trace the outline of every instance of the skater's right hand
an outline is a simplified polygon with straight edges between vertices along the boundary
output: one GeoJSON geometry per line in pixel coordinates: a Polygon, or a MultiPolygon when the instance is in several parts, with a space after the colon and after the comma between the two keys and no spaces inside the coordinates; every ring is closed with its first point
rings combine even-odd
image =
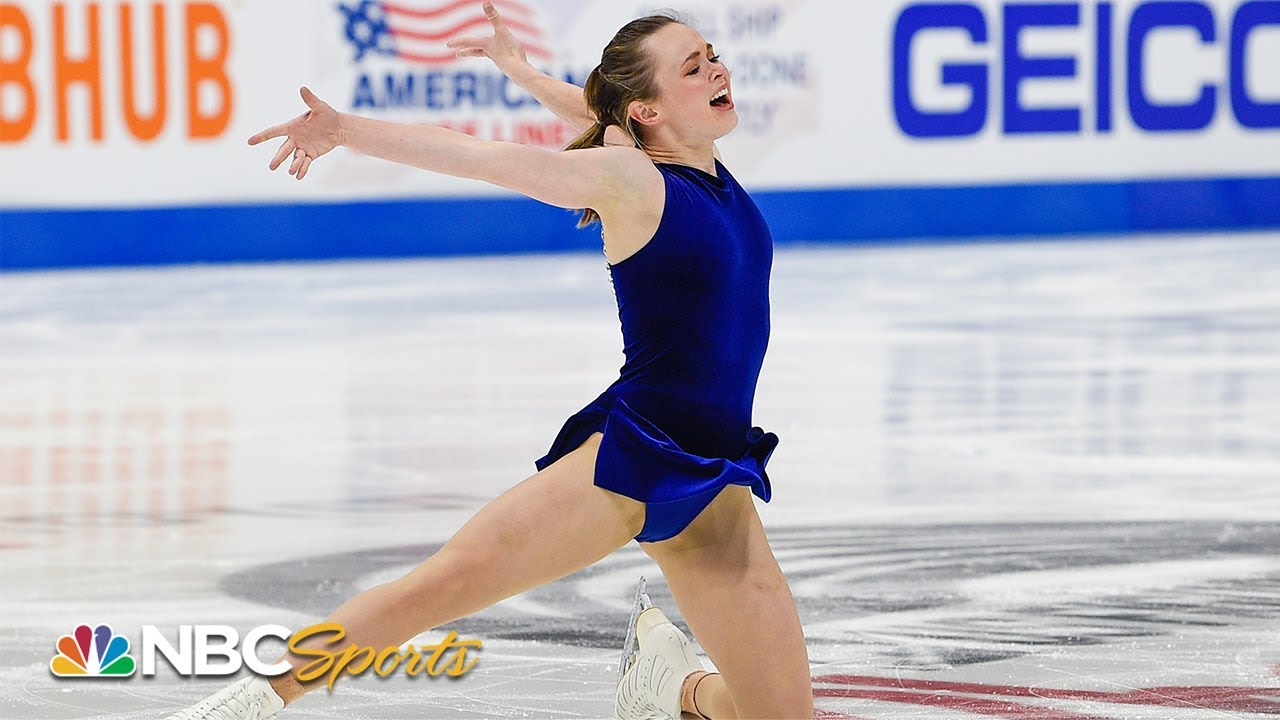
{"type": "Polygon", "coordinates": [[[482,7],[494,31],[491,37],[461,37],[448,41],[447,46],[456,50],[456,58],[487,57],[502,71],[509,76],[528,63],[526,53],[522,45],[506,27],[496,9],[491,2],[485,2],[482,7]]]}
{"type": "Polygon", "coordinates": [[[269,165],[270,170],[275,171],[289,155],[294,155],[288,172],[300,181],[306,175],[312,162],[343,143],[344,134],[341,115],[331,106],[321,100],[305,86],[299,92],[310,110],[289,121],[273,126],[254,135],[248,141],[249,145],[256,145],[277,137],[286,138],[269,165]]]}

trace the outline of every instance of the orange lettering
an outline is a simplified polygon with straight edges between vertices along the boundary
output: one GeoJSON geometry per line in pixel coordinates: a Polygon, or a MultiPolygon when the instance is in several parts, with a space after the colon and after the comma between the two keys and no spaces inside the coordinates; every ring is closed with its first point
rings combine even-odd
{"type": "Polygon", "coordinates": [[[229,32],[226,18],[213,3],[190,3],[186,11],[187,97],[189,132],[190,138],[207,138],[219,136],[227,127],[231,116],[233,101],[232,87],[225,67],[229,52],[229,32]],[[211,83],[219,90],[220,102],[209,114],[200,114],[199,90],[203,83],[211,83]],[[198,35],[203,27],[214,32],[217,38],[216,48],[210,57],[201,57],[198,52],[198,35]]]}
{"type": "Polygon", "coordinates": [[[165,36],[165,7],[160,3],[154,3],[152,10],[153,64],[154,110],[148,115],[141,114],[136,107],[136,94],[134,78],[134,62],[132,16],[132,6],[128,3],[120,5],[121,55],[124,101],[124,114],[127,126],[134,137],[142,141],[154,140],[161,132],[166,119],[167,101],[165,36]]]}
{"type": "Polygon", "coordinates": [[[21,48],[13,58],[7,58],[0,52],[0,104],[6,95],[4,91],[6,85],[16,85],[23,96],[22,111],[16,113],[5,112],[12,109],[0,106],[0,143],[15,143],[24,140],[34,126],[36,114],[36,100],[35,87],[28,71],[33,49],[33,40],[30,22],[20,7],[3,2],[0,6],[0,38],[4,37],[9,29],[16,32],[21,48]]]}
{"type": "Polygon", "coordinates": [[[87,50],[82,59],[76,60],[67,56],[65,8],[64,3],[55,3],[54,8],[54,76],[57,123],[56,137],[60,141],[67,141],[70,137],[68,115],[67,91],[74,83],[86,83],[90,94],[91,138],[100,142],[103,137],[103,126],[101,72],[99,53],[99,8],[97,2],[88,4],[87,50]]]}

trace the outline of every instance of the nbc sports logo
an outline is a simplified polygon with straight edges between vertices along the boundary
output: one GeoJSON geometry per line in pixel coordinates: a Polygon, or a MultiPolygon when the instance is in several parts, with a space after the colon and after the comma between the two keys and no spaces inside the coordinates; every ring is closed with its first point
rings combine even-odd
{"type": "MultiPolygon", "coordinates": [[[[327,676],[330,690],[341,674],[359,675],[369,671],[384,678],[403,667],[408,676],[457,677],[469,671],[479,660],[467,661],[467,649],[479,650],[484,644],[479,640],[460,640],[453,630],[440,642],[415,646],[363,647],[341,642],[348,634],[343,626],[326,622],[295,633],[280,625],[260,625],[247,633],[242,644],[236,628],[224,625],[180,625],[175,648],[154,625],[143,625],[140,652],[142,677],[154,677],[159,655],[181,676],[233,676],[245,666],[258,676],[271,677],[289,672],[291,665],[284,658],[270,665],[259,658],[259,643],[269,636],[284,641],[293,655],[316,658],[299,669],[298,680],[305,682],[327,676]],[[316,637],[328,639],[319,646],[302,647],[298,645],[316,637]]],[[[80,625],[72,635],[63,635],[56,644],[58,653],[50,662],[50,671],[59,678],[93,678],[126,679],[135,674],[136,666],[127,637],[115,635],[110,625],[80,625]]]]}
{"type": "Polygon", "coordinates": [[[134,659],[128,655],[130,646],[127,638],[113,634],[111,627],[107,625],[99,625],[95,628],[81,624],[72,635],[64,635],[58,641],[56,646],[58,653],[50,662],[50,671],[58,677],[77,678],[102,677],[111,678],[125,678],[133,675],[136,667],[134,659]]]}

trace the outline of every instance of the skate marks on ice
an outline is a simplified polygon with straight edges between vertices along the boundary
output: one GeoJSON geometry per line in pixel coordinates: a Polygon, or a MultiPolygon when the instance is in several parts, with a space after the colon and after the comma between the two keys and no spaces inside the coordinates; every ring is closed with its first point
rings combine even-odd
{"type": "MultiPolygon", "coordinates": [[[[906,717],[1115,718],[1206,718],[1280,715],[1280,684],[1272,671],[1280,655],[1280,524],[1211,522],[1079,523],[775,528],[770,540],[792,583],[809,641],[818,706],[831,717],[902,718],[906,717]]],[[[675,611],[674,604],[647,556],[631,545],[588,569],[448,626],[465,636],[607,653],[622,643],[629,596],[638,575],[649,574],[654,602],[675,611]]],[[[220,587],[232,597],[322,615],[355,591],[398,576],[438,546],[403,546],[319,556],[251,568],[225,577],[220,587]]]]}
{"type": "MultiPolygon", "coordinates": [[[[818,706],[829,718],[964,720],[983,717],[1202,720],[1275,717],[1280,651],[1275,525],[1280,516],[1280,443],[1280,245],[1274,232],[1248,235],[904,248],[778,248],[773,281],[774,332],[756,407],[760,420],[783,437],[773,502],[760,509],[792,581],[809,635],[818,706]]],[[[212,621],[246,630],[269,619],[304,628],[358,589],[401,574],[435,547],[401,543],[438,541],[527,469],[564,418],[615,377],[619,361],[616,311],[600,256],[559,256],[29,274],[0,279],[0,479],[0,547],[0,609],[6,620],[0,670],[0,719],[158,718],[222,684],[165,676],[114,683],[58,681],[47,670],[56,637],[83,620],[127,627],[212,621]],[[274,557],[310,560],[259,567],[265,537],[274,557]]],[[[357,679],[290,709],[286,720],[316,718],[605,717],[636,578],[648,575],[656,601],[675,611],[654,567],[634,545],[588,570],[453,626],[486,641],[483,662],[460,682],[357,679]]]]}

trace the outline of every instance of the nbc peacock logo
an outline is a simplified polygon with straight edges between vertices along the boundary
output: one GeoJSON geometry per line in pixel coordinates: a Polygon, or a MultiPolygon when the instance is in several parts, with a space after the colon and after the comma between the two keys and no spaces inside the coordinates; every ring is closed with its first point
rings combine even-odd
{"type": "Polygon", "coordinates": [[[125,678],[133,675],[136,668],[134,659],[129,655],[130,643],[126,637],[114,634],[109,625],[99,625],[95,628],[81,624],[72,635],[64,635],[58,641],[56,647],[58,654],[51,660],[50,669],[55,676],[66,678],[125,678]]]}

